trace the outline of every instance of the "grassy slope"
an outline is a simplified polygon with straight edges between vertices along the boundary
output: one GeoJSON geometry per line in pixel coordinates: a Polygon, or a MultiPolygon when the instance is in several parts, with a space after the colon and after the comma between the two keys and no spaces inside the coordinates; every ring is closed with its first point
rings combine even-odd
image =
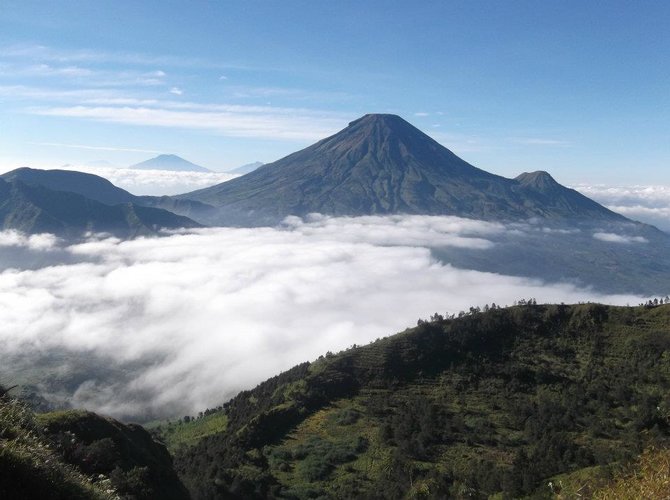
{"type": "Polygon", "coordinates": [[[42,432],[55,449],[59,451],[65,461],[77,467],[80,471],[93,477],[102,474],[109,477],[115,489],[123,496],[131,496],[136,500],[157,498],[179,500],[189,497],[188,493],[174,471],[171,457],[164,445],[158,442],[141,426],[134,424],[124,424],[114,419],[83,410],[68,410],[37,415],[37,421],[42,432]]]}
{"type": "Polygon", "coordinates": [[[188,494],[175,473],[167,450],[138,425],[126,424],[85,411],[63,411],[36,415],[22,402],[5,396],[0,398],[0,498],[81,499],[110,499],[125,498],[139,500],[158,498],[178,500],[188,498],[188,494]]]}
{"type": "Polygon", "coordinates": [[[665,499],[670,498],[670,449],[663,449],[657,450],[652,448],[645,451],[628,471],[619,474],[613,482],[595,490],[593,497],[598,500],[607,500],[640,498],[651,499],[665,499]]]}
{"type": "Polygon", "coordinates": [[[51,447],[47,439],[39,433],[37,423],[33,414],[22,402],[5,398],[0,399],[0,498],[36,498],[69,500],[74,499],[113,499],[117,498],[108,478],[98,478],[95,483],[71,465],[65,463],[61,456],[51,447]]]}
{"type": "Polygon", "coordinates": [[[228,421],[227,431],[204,438],[195,446],[178,454],[177,465],[183,478],[196,496],[278,496],[290,498],[370,496],[375,497],[486,497],[492,494],[549,496],[548,481],[560,474],[609,477],[609,465],[631,460],[645,445],[667,441],[670,409],[670,305],[653,308],[619,308],[594,305],[571,306],[522,306],[425,324],[401,334],[309,364],[302,365],[243,393],[224,406],[228,421]]]}
{"type": "Polygon", "coordinates": [[[175,452],[182,447],[192,446],[205,437],[226,431],[227,425],[227,416],[221,412],[217,412],[211,414],[202,416],[193,419],[187,422],[182,420],[174,421],[159,421],[144,425],[148,429],[157,433],[165,444],[170,452],[175,452]]]}

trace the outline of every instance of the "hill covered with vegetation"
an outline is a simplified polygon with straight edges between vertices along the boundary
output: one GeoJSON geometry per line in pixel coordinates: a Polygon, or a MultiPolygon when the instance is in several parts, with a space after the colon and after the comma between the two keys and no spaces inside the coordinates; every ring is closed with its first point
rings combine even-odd
{"type": "Polygon", "coordinates": [[[594,304],[566,305],[537,305],[531,300],[510,308],[487,307],[445,318],[438,314],[399,334],[296,366],[223,404],[194,416],[155,426],[168,448],[141,427],[78,410],[35,414],[25,404],[0,391],[0,498],[196,499],[215,498],[628,498],[663,498],[670,494],[668,461],[670,442],[670,304],[652,304],[636,307],[613,307],[594,304]]]}
{"type": "Polygon", "coordinates": [[[174,471],[171,458],[165,447],[140,426],[129,425],[85,411],[56,412],[36,415],[21,401],[8,397],[4,390],[0,388],[0,499],[103,499],[148,500],[156,498],[178,500],[190,498],[188,493],[174,471]]]}
{"type": "Polygon", "coordinates": [[[670,436],[670,305],[623,307],[596,305],[535,305],[532,300],[510,308],[489,307],[446,319],[437,315],[400,334],[298,366],[244,392],[217,409],[213,409],[172,429],[172,436],[180,436],[182,446],[176,454],[175,467],[194,498],[422,498],[553,497],[559,485],[572,485],[575,491],[595,478],[607,481],[615,469],[638,456],[648,445],[665,446],[670,436]]]}

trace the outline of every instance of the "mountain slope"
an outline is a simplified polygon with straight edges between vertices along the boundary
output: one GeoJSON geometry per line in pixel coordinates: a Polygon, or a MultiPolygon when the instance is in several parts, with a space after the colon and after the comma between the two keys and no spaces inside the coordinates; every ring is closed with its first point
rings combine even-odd
{"type": "Polygon", "coordinates": [[[105,178],[95,175],[81,172],[66,170],[43,170],[24,167],[0,175],[6,181],[19,180],[26,184],[34,186],[42,186],[48,189],[75,193],[108,205],[133,202],[137,202],[137,197],[113,184],[105,178]]]}
{"type": "Polygon", "coordinates": [[[0,179],[8,181],[17,180],[32,186],[41,186],[50,190],[63,191],[78,194],[95,201],[109,205],[114,205],[124,203],[132,203],[136,205],[166,210],[178,215],[195,219],[205,224],[209,222],[214,211],[213,207],[207,205],[200,202],[184,199],[178,199],[167,196],[136,196],[114,185],[105,178],[92,174],[68,170],[46,170],[27,168],[20,168],[0,175],[0,179]]]}
{"type": "Polygon", "coordinates": [[[73,411],[36,415],[23,403],[7,396],[0,386],[0,497],[10,499],[18,498],[61,499],[108,499],[131,498],[139,500],[162,498],[177,500],[190,498],[174,471],[171,458],[163,445],[155,441],[148,432],[136,425],[128,425],[84,411],[73,411]]]}
{"type": "Polygon", "coordinates": [[[227,172],[231,173],[240,174],[246,174],[251,172],[255,170],[264,165],[264,163],[259,161],[247,164],[228,170],[227,172]]]}
{"type": "Polygon", "coordinates": [[[156,441],[147,430],[136,424],[124,424],[114,419],[83,410],[71,410],[36,415],[36,419],[44,437],[63,457],[65,461],[75,466],[85,474],[94,475],[103,474],[110,477],[113,486],[121,495],[131,495],[135,498],[156,498],[177,500],[189,498],[188,492],[178,478],[173,468],[172,458],[164,445],[156,441]]]}
{"type": "Polygon", "coordinates": [[[626,219],[574,192],[555,183],[551,191],[543,190],[542,186],[525,178],[509,179],[488,173],[469,164],[398,116],[370,114],[350,123],[347,128],[313,145],[241,177],[212,187],[185,194],[180,196],[220,207],[222,221],[240,224],[263,224],[276,222],[288,215],[302,216],[312,212],[346,216],[401,213],[437,215],[454,215],[485,219],[524,219],[535,217],[622,221],[626,219]]]}
{"type": "Polygon", "coordinates": [[[550,174],[544,171],[537,171],[529,173],[522,173],[514,179],[518,184],[517,190],[522,193],[535,203],[535,206],[542,207],[544,214],[549,217],[557,213],[569,218],[582,218],[586,217],[593,220],[624,222],[626,218],[613,212],[575,190],[563,186],[556,182],[550,174]]]}
{"type": "Polygon", "coordinates": [[[485,498],[503,491],[502,498],[532,495],[540,499],[550,496],[547,484],[559,473],[608,474],[607,468],[635,457],[645,446],[667,444],[670,437],[670,364],[670,305],[651,307],[610,307],[596,304],[539,306],[530,304],[481,312],[476,309],[452,319],[434,318],[400,334],[298,366],[236,396],[217,411],[226,417],[227,429],[177,453],[175,466],[195,498],[410,498],[424,496],[431,498],[485,498]]]}
{"type": "Polygon", "coordinates": [[[0,219],[3,229],[13,229],[28,233],[46,232],[68,237],[76,237],[87,231],[111,233],[121,237],[131,237],[154,234],[161,228],[197,227],[200,225],[189,219],[161,209],[139,206],[133,203],[126,203],[115,205],[107,205],[75,193],[48,189],[42,186],[31,186],[19,180],[7,181],[0,179],[0,219]]]}
{"type": "Polygon", "coordinates": [[[208,169],[195,164],[176,155],[168,154],[163,154],[150,159],[130,166],[131,169],[148,170],[188,171],[193,172],[212,172],[208,169]]]}

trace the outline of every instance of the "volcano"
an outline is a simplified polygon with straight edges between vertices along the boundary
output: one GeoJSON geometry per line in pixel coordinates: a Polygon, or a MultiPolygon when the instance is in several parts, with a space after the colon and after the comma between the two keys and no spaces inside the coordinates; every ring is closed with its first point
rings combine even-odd
{"type": "Polygon", "coordinates": [[[490,220],[514,220],[538,217],[556,219],[611,220],[622,221],[626,219],[573,190],[560,185],[546,172],[525,173],[515,179],[510,179],[487,172],[470,164],[398,116],[387,114],[369,114],[350,123],[345,129],[306,148],[230,181],[179,196],[219,207],[221,222],[239,225],[259,225],[276,223],[289,215],[303,216],[314,212],[336,216],[354,216],[380,214],[452,215],[490,220]]]}

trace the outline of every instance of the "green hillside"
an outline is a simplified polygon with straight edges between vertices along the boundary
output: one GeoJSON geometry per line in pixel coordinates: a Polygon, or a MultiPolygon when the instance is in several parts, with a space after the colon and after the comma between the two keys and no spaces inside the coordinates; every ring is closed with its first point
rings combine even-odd
{"type": "Polygon", "coordinates": [[[0,388],[0,499],[119,499],[148,500],[156,498],[178,500],[190,498],[188,493],[174,471],[171,458],[164,445],[154,440],[148,432],[138,425],[126,424],[85,411],[56,412],[36,415],[21,401],[6,396],[4,389],[0,388]]]}
{"type": "MultiPolygon", "coordinates": [[[[303,364],[242,393],[213,413],[226,416],[227,430],[207,436],[176,454],[175,466],[194,498],[259,497],[298,498],[472,498],[553,497],[549,482],[563,477],[572,484],[610,477],[612,468],[633,459],[647,446],[668,443],[670,401],[670,305],[627,308],[598,305],[535,305],[531,303],[504,309],[493,307],[485,312],[474,309],[460,317],[443,319],[439,316],[392,337],[303,364]]],[[[196,434],[199,420],[187,423],[192,434],[196,434]]]]}

